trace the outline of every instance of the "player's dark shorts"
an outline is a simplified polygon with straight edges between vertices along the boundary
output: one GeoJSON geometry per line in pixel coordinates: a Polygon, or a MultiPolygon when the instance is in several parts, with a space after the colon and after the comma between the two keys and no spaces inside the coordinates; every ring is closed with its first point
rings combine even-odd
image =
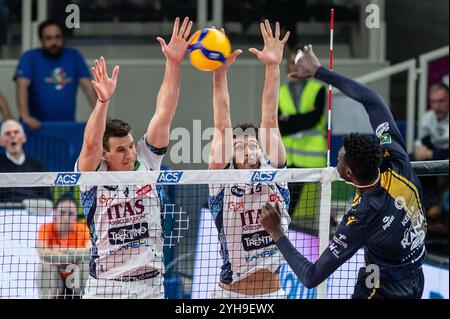
{"type": "Polygon", "coordinates": [[[366,277],[371,274],[366,272],[365,266],[359,270],[357,283],[356,283],[352,299],[421,299],[424,288],[424,277],[422,268],[418,269],[405,278],[397,280],[388,279],[381,277],[380,281],[379,288],[368,288],[366,284],[366,277]]]}

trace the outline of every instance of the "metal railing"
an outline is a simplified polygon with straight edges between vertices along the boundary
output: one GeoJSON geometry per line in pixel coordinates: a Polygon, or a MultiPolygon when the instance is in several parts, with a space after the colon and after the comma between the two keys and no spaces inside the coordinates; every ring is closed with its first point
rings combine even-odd
{"type": "Polygon", "coordinates": [[[368,84],[391,76],[400,73],[407,71],[407,101],[406,124],[407,122],[406,131],[406,144],[408,152],[412,152],[414,144],[415,111],[416,82],[417,78],[416,63],[415,59],[410,59],[401,63],[378,70],[357,78],[355,80],[364,84],[368,84]]]}

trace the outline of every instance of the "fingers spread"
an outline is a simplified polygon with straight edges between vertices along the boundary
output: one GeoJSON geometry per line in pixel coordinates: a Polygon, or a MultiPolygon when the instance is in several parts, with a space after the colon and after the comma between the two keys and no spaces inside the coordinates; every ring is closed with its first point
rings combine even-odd
{"type": "Polygon", "coordinates": [[[116,65],[113,70],[112,77],[112,79],[113,81],[117,81],[117,78],[119,73],[120,67],[117,65],[116,65]]]}
{"type": "Polygon", "coordinates": [[[279,22],[276,22],[275,34],[275,38],[278,39],[280,38],[280,26],[279,22]]]}
{"type": "Polygon", "coordinates": [[[94,63],[96,72],[97,72],[98,77],[99,81],[102,77],[100,64],[98,60],[95,60],[94,63]]]}
{"type": "Polygon", "coordinates": [[[262,23],[260,23],[260,27],[264,42],[265,45],[266,43],[266,39],[268,39],[268,35],[264,24],[262,23]]]}
{"type": "Polygon", "coordinates": [[[103,55],[100,59],[101,70],[102,76],[102,77],[106,78],[108,77],[107,74],[106,64],[103,55]]]}
{"type": "Polygon", "coordinates": [[[157,39],[157,40],[160,44],[163,50],[164,50],[167,45],[164,39],[160,37],[155,38],[157,39]]]}
{"type": "Polygon", "coordinates": [[[288,40],[290,35],[290,31],[287,31],[287,32],[282,40],[282,43],[285,44],[288,40]]]}
{"type": "Polygon", "coordinates": [[[271,37],[273,36],[273,32],[270,25],[270,23],[266,18],[265,23],[266,29],[269,36],[271,37]]]}
{"type": "Polygon", "coordinates": [[[98,87],[96,82],[95,81],[91,81],[91,83],[95,90],[98,91],[98,87]]]}
{"type": "Polygon", "coordinates": [[[179,22],[180,20],[178,16],[175,20],[173,28],[172,37],[178,34],[179,24],[179,22]]]}
{"type": "Polygon", "coordinates": [[[183,37],[185,31],[189,21],[189,18],[187,17],[185,17],[179,31],[177,35],[180,37],[183,37]]]}
{"type": "Polygon", "coordinates": [[[94,80],[97,82],[101,81],[100,80],[100,78],[97,71],[95,67],[92,67],[91,70],[94,77],[94,80]]]}
{"type": "Polygon", "coordinates": [[[189,38],[187,41],[189,44],[191,43],[195,36],[196,36],[197,32],[194,32],[189,38]]]}
{"type": "Polygon", "coordinates": [[[261,55],[261,51],[260,51],[255,48],[250,48],[249,51],[250,52],[255,55],[255,56],[259,58],[261,55]]]}
{"type": "Polygon", "coordinates": [[[234,60],[235,59],[244,52],[242,50],[238,49],[231,53],[229,58],[234,60]]]}
{"type": "Polygon", "coordinates": [[[193,23],[194,22],[190,21],[187,27],[183,37],[184,39],[188,38],[189,34],[190,34],[193,24],[193,23]]]}

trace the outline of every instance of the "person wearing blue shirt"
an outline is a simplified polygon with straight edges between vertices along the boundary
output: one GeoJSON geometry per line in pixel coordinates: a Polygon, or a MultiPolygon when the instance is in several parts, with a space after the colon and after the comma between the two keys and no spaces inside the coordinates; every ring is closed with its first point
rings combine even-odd
{"type": "Polygon", "coordinates": [[[316,287],[356,253],[359,249],[364,248],[366,267],[362,267],[359,271],[352,298],[357,299],[421,299],[424,287],[424,277],[422,266],[427,256],[424,241],[427,229],[427,224],[422,201],[423,197],[422,186],[411,166],[405,144],[390,110],[380,96],[365,86],[349,78],[323,68],[312,50],[312,46],[305,46],[303,50],[304,54],[299,63],[299,76],[307,78],[312,77],[337,88],[344,94],[363,105],[369,117],[371,125],[378,138],[378,142],[365,135],[353,133],[344,137],[344,145],[339,154],[339,161],[336,169],[343,180],[356,188],[356,194],[351,208],[344,216],[329,245],[316,262],[312,263],[299,253],[282,231],[280,223],[281,215],[279,208],[268,203],[263,206],[260,223],[271,236],[293,271],[308,288],[316,287]],[[377,277],[376,267],[379,271],[377,277]]]}
{"type": "Polygon", "coordinates": [[[39,35],[42,47],[29,50],[22,55],[19,61],[14,77],[16,84],[16,90],[17,102],[21,119],[26,124],[33,130],[40,128],[41,122],[50,121],[75,121],[76,99],[77,87],[81,86],[92,108],[95,106],[96,96],[91,84],[91,76],[88,68],[82,56],[77,50],[64,47],[63,29],[59,24],[53,21],[46,21],[39,25],[39,35]]]}

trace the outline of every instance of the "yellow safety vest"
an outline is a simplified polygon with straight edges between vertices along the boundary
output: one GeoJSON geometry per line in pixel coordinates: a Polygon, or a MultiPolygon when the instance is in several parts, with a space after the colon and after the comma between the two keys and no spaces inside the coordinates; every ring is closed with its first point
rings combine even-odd
{"type": "MultiPolygon", "coordinates": [[[[282,138],[287,154],[287,162],[288,166],[307,168],[326,167],[327,142],[326,137],[326,124],[324,114],[321,119],[312,129],[301,131],[295,134],[289,135],[282,138]]],[[[315,106],[315,102],[318,94],[323,85],[315,80],[308,80],[302,92],[300,102],[299,111],[297,111],[293,98],[291,95],[288,84],[282,85],[280,89],[279,108],[282,115],[287,116],[307,113],[313,111],[315,106]]]]}

